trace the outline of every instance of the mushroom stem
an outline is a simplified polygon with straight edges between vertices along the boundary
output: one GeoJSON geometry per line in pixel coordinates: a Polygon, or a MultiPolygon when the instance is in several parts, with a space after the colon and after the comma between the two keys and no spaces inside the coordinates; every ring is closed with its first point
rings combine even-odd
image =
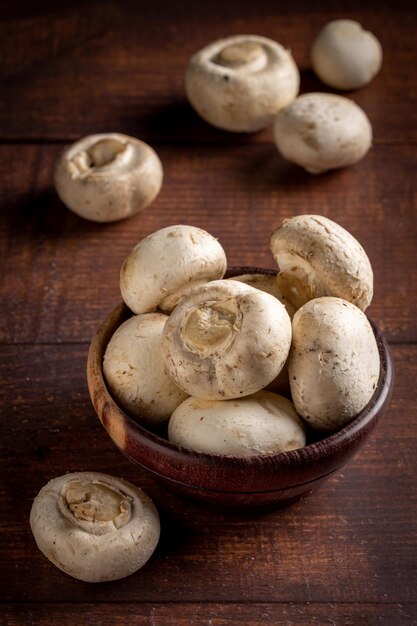
{"type": "Polygon", "coordinates": [[[98,528],[100,534],[121,528],[131,520],[131,513],[132,499],[128,496],[109,484],[94,480],[74,479],[65,484],[61,494],[61,511],[72,523],[93,534],[97,534],[98,528]]]}
{"type": "Polygon", "coordinates": [[[118,155],[125,150],[127,145],[126,143],[122,143],[114,139],[109,138],[107,139],[103,139],[92,145],[87,151],[87,153],[91,161],[90,167],[101,167],[109,164],[116,159],[118,155]]]}
{"type": "Polygon", "coordinates": [[[205,356],[222,353],[230,343],[235,335],[239,330],[241,323],[241,314],[235,301],[229,299],[224,301],[211,303],[206,303],[193,309],[184,321],[180,333],[182,339],[187,346],[192,352],[205,356]]]}
{"type": "Polygon", "coordinates": [[[248,41],[229,45],[223,48],[218,54],[215,60],[216,63],[220,65],[236,69],[245,66],[245,69],[259,70],[264,68],[268,59],[267,55],[263,46],[258,43],[248,41]]]}

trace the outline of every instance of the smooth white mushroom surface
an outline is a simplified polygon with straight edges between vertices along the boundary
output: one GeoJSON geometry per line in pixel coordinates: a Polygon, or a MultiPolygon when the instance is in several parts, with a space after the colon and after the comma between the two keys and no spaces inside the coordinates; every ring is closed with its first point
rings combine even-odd
{"type": "Polygon", "coordinates": [[[97,472],[80,472],[67,474],[53,479],[44,486],[34,500],[30,516],[30,525],[38,547],[49,560],[60,569],[75,578],[88,582],[98,582],[114,580],[128,576],[143,566],[153,553],[159,540],[160,526],[158,513],[150,498],[140,489],[125,480],[97,472]]]}
{"type": "Polygon", "coordinates": [[[290,52],[278,43],[267,38],[255,35],[238,35],[212,42],[192,56],[187,69],[185,80],[186,93],[190,102],[199,115],[209,123],[221,129],[237,132],[254,132],[272,124],[276,114],[297,96],[299,88],[299,72],[290,52]]]}
{"type": "Polygon", "coordinates": [[[155,151],[147,144],[135,138],[120,133],[107,133],[87,136],[73,144],[62,154],[57,163],[55,171],[55,184],[58,195],[66,206],[81,217],[97,222],[109,222],[127,218],[145,209],[157,196],[162,185],[163,171],[161,162],[155,151]]]}
{"type": "Polygon", "coordinates": [[[314,428],[324,431],[330,431],[340,428],[357,416],[371,400],[378,383],[380,371],[380,360],[376,340],[370,324],[364,313],[354,305],[339,298],[323,297],[309,301],[293,317],[293,338],[289,361],[289,373],[292,396],[297,413],[301,416],[314,428]]]}
{"type": "Polygon", "coordinates": [[[152,425],[166,422],[174,410],[187,396],[165,373],[161,350],[161,339],[164,326],[168,317],[158,313],[151,313],[134,316],[120,326],[112,337],[105,351],[103,363],[103,370],[106,381],[112,394],[120,406],[148,425],[152,425]]]}
{"type": "Polygon", "coordinates": [[[161,345],[167,372],[180,388],[190,395],[206,399],[229,399],[249,395],[263,388],[277,376],[286,361],[291,341],[291,321],[284,307],[275,297],[242,283],[230,280],[219,280],[197,288],[180,302],[170,316],[164,328],[161,345]]]}
{"type": "Polygon", "coordinates": [[[226,255],[222,247],[214,237],[202,229],[186,225],[174,225],[156,231],[138,243],[124,260],[120,274],[120,287],[123,299],[132,311],[138,314],[153,311],[159,306],[167,314],[175,307],[180,298],[194,287],[223,277],[227,267],[226,255]]]}
{"type": "Polygon", "coordinates": [[[371,32],[364,30],[360,23],[349,19],[340,19],[329,22],[319,33],[312,46],[311,55],[312,67],[320,79],[326,84],[334,88],[344,90],[356,89],[369,83],[379,71],[382,63],[382,48],[380,42],[371,32]]]}
{"type": "Polygon", "coordinates": [[[365,310],[371,302],[373,294],[373,271],[368,257],[363,248],[353,236],[339,225],[326,217],[317,215],[298,215],[283,222],[272,234],[270,245],[272,253],[280,269],[277,279],[279,289],[297,309],[309,300],[323,296],[338,296],[358,306],[361,310],[365,310]]]}
{"type": "Polygon", "coordinates": [[[230,279],[235,281],[242,282],[276,297],[285,307],[291,319],[295,312],[295,308],[281,291],[278,285],[276,275],[255,273],[253,274],[247,274],[236,276],[230,279]]]}
{"type": "Polygon", "coordinates": [[[250,396],[240,399],[221,401],[211,401],[191,397],[184,401],[174,412],[169,423],[169,439],[179,445],[193,450],[212,454],[244,457],[262,454],[285,452],[303,447],[306,442],[304,427],[291,402],[279,395],[264,390],[250,396]]]}
{"type": "Polygon", "coordinates": [[[317,174],[330,170],[355,164],[365,156],[372,144],[372,129],[370,121],[364,111],[352,101],[339,95],[323,93],[307,93],[299,97],[291,104],[279,113],[275,120],[274,131],[274,137],[277,148],[284,158],[302,167],[312,174],[317,174]]]}

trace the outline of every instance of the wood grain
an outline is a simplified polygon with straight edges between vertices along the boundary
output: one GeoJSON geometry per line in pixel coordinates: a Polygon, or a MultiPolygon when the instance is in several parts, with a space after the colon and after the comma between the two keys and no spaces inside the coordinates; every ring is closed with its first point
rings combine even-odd
{"type": "Polygon", "coordinates": [[[58,3],[53,0],[0,2],[0,473],[0,585],[0,623],[9,626],[70,624],[147,624],[154,626],[257,624],[372,626],[416,625],[417,445],[415,380],[417,376],[417,276],[416,161],[417,122],[416,45],[417,14],[412,0],[389,0],[377,6],[357,0],[312,2],[260,0],[198,2],[159,0],[95,0],[58,3]],[[97,326],[119,300],[118,275],[121,260],[138,240],[158,228],[178,222],[196,224],[212,232],[225,246],[230,265],[275,266],[267,247],[271,231],[284,217],[311,212],[324,214],[350,230],[364,244],[375,270],[375,298],[369,312],[393,344],[397,379],[391,409],[358,456],[310,497],[282,511],[249,517],[222,514],[190,504],[168,492],[119,453],[102,428],[89,401],[85,377],[87,346],[97,326]],[[346,94],[363,107],[373,123],[375,146],[358,166],[314,178],[280,159],[273,146],[270,128],[250,137],[215,130],[199,119],[184,99],[183,77],[189,55],[214,38],[245,32],[266,35],[290,47],[301,70],[301,91],[326,90],[309,69],[309,47],[320,26],[337,17],[357,18],[381,40],[385,54],[382,71],[368,87],[346,94]],[[144,569],[124,581],[92,586],[72,579],[55,569],[36,548],[27,522],[33,497],[48,479],[66,472],[85,469],[107,471],[143,486],[160,508],[163,532],[156,553],[144,569]],[[112,225],[97,225],[81,220],[64,208],[52,190],[54,160],[66,144],[88,133],[113,131],[127,132],[153,144],[163,161],[166,176],[160,197],[142,216],[112,225]]]}
{"type": "Polygon", "coordinates": [[[60,146],[0,146],[0,175],[5,184],[0,190],[1,214],[0,244],[3,256],[0,289],[3,311],[9,322],[0,329],[0,338],[4,343],[89,341],[98,325],[120,300],[118,281],[120,264],[133,245],[151,232],[170,224],[187,223],[205,228],[220,240],[226,251],[229,265],[247,265],[273,268],[275,264],[269,249],[270,234],[283,219],[298,213],[318,213],[328,216],[350,230],[360,241],[370,257],[375,272],[375,297],[369,313],[391,341],[417,341],[413,285],[417,284],[417,215],[414,200],[414,181],[412,173],[417,166],[417,154],[413,146],[375,147],[364,161],[356,167],[316,177],[284,162],[271,145],[245,145],[236,146],[162,146],[158,149],[165,167],[165,181],[160,195],[149,209],[128,221],[107,225],[90,223],[74,215],[63,206],[53,190],[53,170],[60,146]]]}
{"type": "Polygon", "coordinates": [[[310,497],[286,509],[264,515],[243,516],[220,514],[189,503],[169,493],[126,459],[113,445],[94,414],[86,393],[84,372],[87,345],[3,346],[0,353],[1,406],[8,407],[1,419],[1,472],[3,480],[0,492],[0,551],[4,555],[0,563],[0,579],[8,582],[3,588],[3,602],[104,602],[111,598],[120,602],[238,602],[244,598],[246,602],[411,602],[416,601],[414,544],[416,540],[417,496],[415,488],[417,432],[413,425],[414,398],[410,391],[417,375],[417,346],[394,346],[397,382],[390,410],[369,441],[352,461],[310,497]],[[162,531],[161,541],[153,558],[140,572],[122,581],[96,586],[75,581],[52,566],[36,548],[28,523],[31,501],[40,488],[52,477],[76,470],[98,470],[121,476],[143,487],[153,498],[161,513],[162,531]]]}
{"type": "Polygon", "coordinates": [[[250,624],[250,626],[263,626],[267,624],[284,624],[288,626],[310,626],[317,624],[321,626],[332,626],[336,624],[346,626],[356,626],[364,624],[378,624],[378,626],[411,626],[417,624],[417,614],[414,606],[403,604],[374,604],[370,603],[357,605],[347,604],[323,604],[319,603],[297,605],[292,603],[272,604],[219,604],[182,603],[170,604],[128,604],[117,605],[104,603],[99,605],[90,603],[81,605],[73,604],[48,605],[41,606],[34,604],[19,606],[5,605],[3,615],[4,623],[8,626],[26,626],[31,623],[40,626],[55,626],[58,622],[63,626],[73,626],[75,621],[87,626],[114,624],[118,626],[189,626],[230,626],[238,624],[250,624]]]}
{"type": "MultiPolygon", "coordinates": [[[[136,2],[107,1],[103,2],[61,4],[40,2],[38,7],[23,11],[16,10],[16,3],[6,2],[3,11],[6,17],[0,30],[3,46],[0,110],[0,137],[10,140],[23,138],[74,139],[93,132],[119,131],[134,135],[151,142],[240,142],[241,138],[213,129],[198,118],[185,101],[183,82],[185,69],[190,55],[213,39],[249,31],[275,39],[291,49],[302,74],[301,91],[328,91],[310,70],[309,51],[315,35],[328,20],[340,17],[358,19],[381,40],[385,56],[382,71],[372,84],[349,95],[367,112],[373,124],[376,142],[417,141],[417,93],[414,87],[414,68],[417,61],[415,42],[416,16],[412,3],[402,0],[383,3],[376,12],[359,1],[344,3],[343,11],[329,0],[307,10],[306,3],[299,0],[280,4],[259,0],[255,5],[247,0],[241,1],[237,10],[235,3],[214,2],[204,3],[151,0],[141,1],[139,10],[136,2]]],[[[251,137],[250,141],[270,141],[270,130],[251,137]]]]}

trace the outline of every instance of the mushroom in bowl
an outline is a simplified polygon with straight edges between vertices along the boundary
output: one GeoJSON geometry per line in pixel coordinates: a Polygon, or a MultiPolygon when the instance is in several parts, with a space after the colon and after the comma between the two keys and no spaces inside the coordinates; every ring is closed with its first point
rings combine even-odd
{"type": "MultiPolygon", "coordinates": [[[[108,390],[103,375],[103,356],[110,339],[121,324],[133,315],[126,305],[122,304],[115,308],[98,330],[91,343],[88,360],[88,385],[93,404],[103,425],[114,442],[128,457],[172,490],[191,499],[225,509],[248,511],[269,509],[288,503],[312,491],[341,467],[355,454],[378,423],[389,403],[393,382],[392,362],[388,346],[382,334],[372,325],[380,360],[380,371],[375,391],[368,403],[355,418],[336,432],[324,435],[307,429],[307,445],[298,449],[245,456],[234,456],[190,450],[148,430],[122,409],[108,390]]],[[[250,268],[236,268],[228,271],[226,277],[257,273],[275,276],[275,271],[250,268]]]]}

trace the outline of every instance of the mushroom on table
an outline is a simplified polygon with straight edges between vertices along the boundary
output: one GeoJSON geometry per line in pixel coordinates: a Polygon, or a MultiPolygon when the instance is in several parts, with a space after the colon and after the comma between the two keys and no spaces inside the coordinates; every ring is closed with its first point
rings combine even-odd
{"type": "Polygon", "coordinates": [[[158,512],[149,497],[140,489],[125,480],[98,472],[77,472],[58,477],[50,481],[40,490],[33,503],[30,516],[30,525],[38,547],[49,560],[60,569],[75,578],[88,582],[100,582],[120,579],[133,573],[146,563],[154,551],[159,540],[160,526],[158,512]]]}
{"type": "Polygon", "coordinates": [[[312,67],[319,78],[326,84],[337,89],[344,90],[357,89],[369,83],[379,71],[382,63],[382,48],[380,42],[371,32],[364,30],[360,23],[349,19],[338,19],[330,22],[324,26],[317,36],[312,46],[311,55],[312,67]]]}
{"type": "Polygon", "coordinates": [[[254,132],[271,125],[277,113],[297,96],[299,88],[299,72],[290,52],[278,43],[268,38],[255,35],[238,35],[212,42],[192,56],[186,72],[185,83],[186,94],[190,102],[199,115],[209,123],[221,129],[237,132],[254,132]]]}
{"type": "Polygon", "coordinates": [[[162,164],[156,152],[147,144],[135,138],[119,133],[106,133],[87,136],[73,144],[62,154],[57,163],[55,171],[55,185],[58,194],[66,206],[81,217],[97,222],[109,222],[127,218],[145,209],[157,196],[161,188],[163,176],[162,164]]]}

